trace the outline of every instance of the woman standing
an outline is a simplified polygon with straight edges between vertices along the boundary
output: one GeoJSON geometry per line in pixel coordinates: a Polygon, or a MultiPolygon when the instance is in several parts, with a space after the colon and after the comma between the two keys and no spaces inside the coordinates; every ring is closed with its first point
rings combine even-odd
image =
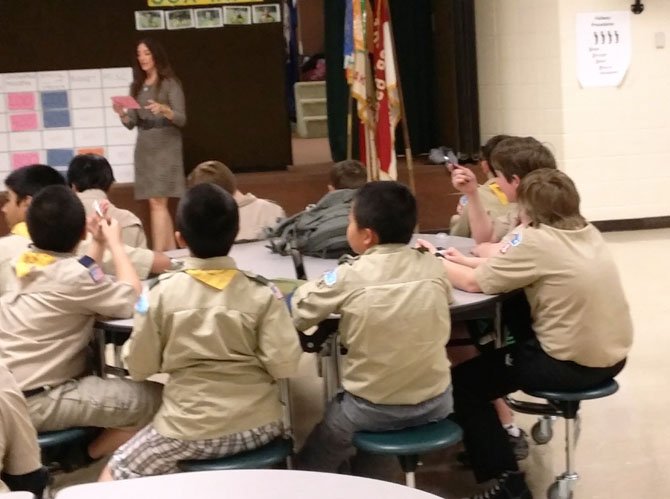
{"type": "Polygon", "coordinates": [[[130,95],[135,98],[140,105],[140,109],[125,109],[119,104],[113,104],[114,110],[120,117],[123,124],[130,129],[137,126],[138,134],[134,157],[135,169],[135,199],[149,199],[153,250],[163,251],[175,248],[173,223],[168,210],[168,199],[172,197],[180,197],[185,189],[181,127],[185,125],[186,119],[184,95],[180,83],[176,78],[167,58],[164,48],[154,40],[144,39],[137,44],[136,57],[133,63],[133,81],[130,88],[130,95]]]}

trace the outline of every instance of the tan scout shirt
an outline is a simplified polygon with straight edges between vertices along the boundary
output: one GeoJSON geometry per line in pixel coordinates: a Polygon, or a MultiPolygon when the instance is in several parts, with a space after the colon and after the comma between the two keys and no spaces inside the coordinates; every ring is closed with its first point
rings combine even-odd
{"type": "Polygon", "coordinates": [[[500,242],[507,235],[508,235],[521,224],[518,204],[513,203],[507,213],[499,216],[493,220],[493,242],[500,242]]]}
{"type": "MultiPolygon", "coordinates": [[[[153,251],[145,248],[135,247],[124,244],[124,249],[129,258],[131,263],[141,280],[147,279],[149,277],[154,260],[154,255],[153,251]]],[[[116,271],[111,251],[105,250],[102,257],[102,261],[100,265],[106,275],[115,275],[116,271]]],[[[90,234],[86,240],[82,241],[76,250],[77,256],[81,256],[86,255],[92,241],[90,234]]]]}
{"type": "Polygon", "coordinates": [[[307,283],[296,290],[292,299],[292,312],[296,328],[304,330],[322,321],[332,313],[341,314],[339,331],[341,343],[348,349],[343,368],[342,385],[348,392],[377,404],[417,404],[443,393],[450,384],[450,370],[445,348],[450,336],[450,316],[449,305],[452,300],[452,290],[441,261],[432,255],[423,254],[404,245],[392,244],[375,246],[353,261],[342,264],[319,280],[307,283]]]}
{"type": "MultiPolygon", "coordinates": [[[[508,202],[505,194],[501,192],[495,179],[490,179],[484,184],[478,187],[479,196],[486,212],[492,220],[505,216],[511,211],[516,209],[516,204],[508,202]]],[[[469,225],[468,212],[469,204],[465,204],[462,214],[456,217],[451,224],[449,233],[454,236],[467,237],[471,237],[471,230],[469,225]]]]}
{"type": "MultiPolygon", "coordinates": [[[[37,434],[31,422],[25,400],[14,379],[8,369],[0,363],[0,471],[12,475],[21,475],[33,472],[41,467],[40,450],[37,441],[37,434]]],[[[8,488],[0,480],[0,492],[8,492],[8,488]]]]}
{"type": "Polygon", "coordinates": [[[87,269],[76,258],[69,255],[49,253],[57,257],[56,261],[43,267],[34,268],[25,276],[19,279],[16,291],[5,294],[0,299],[0,358],[12,372],[18,384],[23,391],[45,386],[54,386],[87,373],[87,348],[91,338],[94,315],[101,315],[119,318],[131,318],[137,294],[131,284],[120,282],[114,282],[102,274],[97,283],[87,269]]]}
{"type": "Polygon", "coordinates": [[[279,205],[269,200],[257,198],[252,193],[247,193],[241,200],[237,200],[239,211],[239,231],[236,240],[247,240],[264,239],[263,228],[275,226],[278,219],[285,217],[285,212],[279,205]]]}
{"type": "Polygon", "coordinates": [[[291,377],[296,371],[301,352],[298,337],[283,299],[273,295],[270,288],[248,277],[237,269],[232,258],[219,257],[207,259],[186,258],[184,271],[162,275],[149,293],[149,308],[145,315],[136,313],[134,330],[127,346],[126,364],[133,379],[139,381],[159,372],[168,373],[170,377],[163,391],[163,403],[153,421],[156,430],[164,436],[185,440],[215,438],[261,426],[280,419],[282,412],[276,379],[291,377]],[[226,279],[230,279],[221,291],[186,273],[188,269],[229,269],[226,279]]]}
{"type": "Polygon", "coordinates": [[[12,264],[12,260],[22,253],[28,250],[28,246],[32,243],[30,239],[19,235],[11,234],[4,237],[0,238],[0,296],[16,288],[16,278],[12,264]]]}
{"type": "MultiPolygon", "coordinates": [[[[119,223],[121,230],[122,242],[126,245],[135,248],[147,248],[147,239],[140,219],[133,213],[127,210],[118,208],[110,202],[107,213],[112,218],[116,219],[119,223]]],[[[94,201],[99,201],[108,200],[106,193],[98,189],[90,189],[78,194],[77,195],[84,205],[87,217],[95,214],[94,201]]]]}
{"type": "Polygon", "coordinates": [[[501,249],[501,254],[494,256],[475,270],[476,279],[484,293],[492,294],[523,288],[530,304],[533,327],[545,352],[556,359],[573,361],[586,367],[609,367],[624,359],[631,347],[633,329],[629,309],[614,261],[599,231],[590,224],[580,230],[562,230],[544,225],[519,229],[501,249]]]}

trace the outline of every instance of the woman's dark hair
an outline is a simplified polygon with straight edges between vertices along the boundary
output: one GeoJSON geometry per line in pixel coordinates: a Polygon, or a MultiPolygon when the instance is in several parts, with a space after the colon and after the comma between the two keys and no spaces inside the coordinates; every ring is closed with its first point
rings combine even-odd
{"type": "Polygon", "coordinates": [[[174,78],[174,72],[169,62],[166,51],[160,43],[153,39],[149,38],[143,38],[136,44],[132,67],[133,71],[133,81],[131,85],[130,92],[131,96],[136,98],[146,78],[146,72],[140,66],[137,55],[137,48],[143,43],[151,53],[153,58],[157,73],[156,88],[159,92],[162,81],[168,78],[174,78]]]}

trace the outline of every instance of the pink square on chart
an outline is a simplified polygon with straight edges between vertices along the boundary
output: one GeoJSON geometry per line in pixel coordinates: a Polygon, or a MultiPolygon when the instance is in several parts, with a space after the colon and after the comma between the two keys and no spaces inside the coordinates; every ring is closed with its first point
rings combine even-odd
{"type": "Polygon", "coordinates": [[[12,154],[11,158],[11,162],[12,170],[15,170],[25,166],[33,164],[40,163],[39,154],[38,152],[18,152],[12,154]]]}
{"type": "Polygon", "coordinates": [[[10,115],[10,127],[12,132],[19,132],[24,131],[35,130],[39,128],[38,121],[38,117],[37,113],[26,113],[22,114],[14,114],[10,115]]]}
{"type": "Polygon", "coordinates": [[[8,108],[10,111],[15,110],[35,110],[36,106],[36,97],[34,92],[15,92],[7,94],[8,102],[8,108]]]}

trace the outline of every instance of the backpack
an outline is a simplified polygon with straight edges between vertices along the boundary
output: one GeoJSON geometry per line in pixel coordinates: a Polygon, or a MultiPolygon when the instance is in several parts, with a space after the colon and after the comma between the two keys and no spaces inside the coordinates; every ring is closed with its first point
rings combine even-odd
{"type": "Polygon", "coordinates": [[[286,219],[273,228],[268,230],[267,234],[272,252],[288,256],[293,247],[305,255],[323,258],[337,258],[352,251],[347,241],[346,235],[348,223],[348,216],[356,189],[341,189],[330,192],[311,208],[286,219]]]}

